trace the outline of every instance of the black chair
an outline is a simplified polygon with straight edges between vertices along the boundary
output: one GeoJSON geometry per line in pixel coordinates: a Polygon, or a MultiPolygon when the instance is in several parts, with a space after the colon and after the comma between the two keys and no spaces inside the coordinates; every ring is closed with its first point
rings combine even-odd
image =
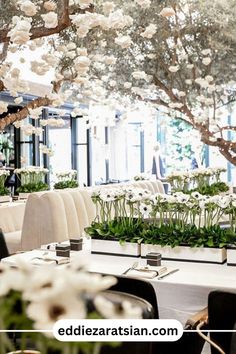
{"type": "Polygon", "coordinates": [[[154,289],[150,282],[143,280],[121,276],[116,276],[117,280],[116,284],[109,289],[111,290],[118,291],[134,295],[141,298],[145,300],[152,305],[154,316],[153,318],[159,319],[158,308],[158,307],[155,290],[154,289]]]}
{"type": "MultiPolygon", "coordinates": [[[[158,309],[155,291],[153,287],[150,283],[143,280],[130,278],[123,276],[116,276],[117,280],[117,283],[104,293],[108,295],[114,294],[119,297],[121,302],[124,298],[125,293],[128,295],[127,300],[142,308],[143,318],[147,318],[158,319],[158,309]]],[[[122,354],[126,353],[131,354],[153,354],[155,353],[153,345],[151,342],[125,342],[117,347],[112,348],[112,353],[113,354],[122,354]]],[[[109,347],[103,346],[100,354],[111,354],[111,348],[109,347]]]]}
{"type": "MultiPolygon", "coordinates": [[[[176,342],[155,342],[151,343],[147,342],[127,343],[124,343],[119,347],[112,349],[112,354],[122,354],[126,353],[133,354],[169,354],[173,353],[178,354],[200,354],[204,345],[204,341],[197,333],[194,332],[190,333],[184,333],[181,339],[176,342]]],[[[153,317],[155,319],[159,319],[158,306],[156,293],[151,283],[143,280],[131,278],[123,276],[116,276],[117,280],[117,284],[110,288],[111,291],[126,293],[137,296],[152,305],[153,317]]],[[[199,314],[198,314],[197,318],[193,317],[187,326],[188,329],[195,329],[198,322],[199,314]]],[[[110,353],[109,348],[102,348],[102,354],[106,354],[110,353]]]]}
{"type": "Polygon", "coordinates": [[[9,253],[5,240],[2,230],[0,228],[0,261],[3,257],[4,258],[9,256],[9,253]]]}
{"type": "MultiPolygon", "coordinates": [[[[232,330],[235,328],[236,318],[236,293],[232,293],[221,291],[214,291],[209,294],[208,301],[208,322],[210,330],[232,330]]],[[[217,344],[227,354],[236,353],[236,351],[232,352],[231,347],[236,347],[236,338],[229,332],[220,332],[214,333],[213,331],[210,335],[211,340],[217,344]]],[[[218,354],[219,352],[213,347],[211,347],[211,354],[218,354]]]]}

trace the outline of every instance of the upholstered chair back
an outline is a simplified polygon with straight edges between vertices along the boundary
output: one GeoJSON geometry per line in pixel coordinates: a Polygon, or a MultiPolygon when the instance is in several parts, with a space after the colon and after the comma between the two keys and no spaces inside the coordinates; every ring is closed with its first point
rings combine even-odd
{"type": "Polygon", "coordinates": [[[45,222],[43,219],[43,215],[41,209],[41,200],[40,195],[32,193],[29,196],[26,202],[24,218],[23,223],[21,235],[21,250],[26,251],[31,250],[37,248],[41,246],[40,234],[40,230],[41,224],[45,222]]]}
{"type": "Polygon", "coordinates": [[[2,229],[3,233],[7,233],[21,230],[23,222],[25,209],[25,203],[15,203],[10,206],[9,205],[3,206],[1,206],[0,211],[0,229],[2,229]]]}
{"type": "Polygon", "coordinates": [[[68,235],[70,239],[74,239],[80,237],[83,230],[81,228],[79,223],[79,219],[77,214],[77,210],[72,195],[66,190],[65,190],[58,192],[58,193],[62,199],[64,204],[66,219],[67,223],[68,235]]]}
{"type": "Polygon", "coordinates": [[[54,192],[48,192],[40,197],[41,202],[40,205],[40,218],[39,222],[41,223],[40,232],[40,244],[46,244],[54,242],[61,242],[65,241],[69,239],[65,208],[63,200],[59,194],[54,192]]]}
{"type": "Polygon", "coordinates": [[[79,189],[79,192],[83,198],[87,213],[88,219],[88,223],[91,224],[91,222],[95,219],[96,215],[96,210],[95,205],[92,200],[91,198],[91,194],[93,194],[85,189],[79,189]]]}
{"type": "Polygon", "coordinates": [[[70,189],[72,190],[68,190],[74,201],[75,206],[80,228],[81,236],[83,235],[84,229],[85,227],[89,226],[89,220],[87,211],[83,196],[80,193],[78,189],[70,189]]]}

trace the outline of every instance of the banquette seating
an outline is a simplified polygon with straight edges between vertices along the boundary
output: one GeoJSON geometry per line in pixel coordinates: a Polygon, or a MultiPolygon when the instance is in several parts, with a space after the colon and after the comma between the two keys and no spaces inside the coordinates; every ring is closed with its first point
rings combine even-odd
{"type": "Polygon", "coordinates": [[[91,198],[91,194],[94,190],[111,188],[123,186],[128,186],[147,189],[152,193],[165,193],[161,181],[140,181],[127,184],[107,185],[92,187],[61,190],[30,194],[26,202],[17,204],[7,207],[1,207],[0,212],[0,227],[4,233],[7,246],[10,254],[20,251],[25,251],[37,248],[44,244],[55,242],[62,242],[69,239],[82,237],[84,232],[84,228],[90,225],[95,217],[95,207],[91,198]]]}

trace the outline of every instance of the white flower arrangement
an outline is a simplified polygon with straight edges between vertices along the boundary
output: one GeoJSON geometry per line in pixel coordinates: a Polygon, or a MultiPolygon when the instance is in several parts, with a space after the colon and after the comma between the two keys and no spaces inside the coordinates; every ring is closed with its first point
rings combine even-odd
{"type": "Polygon", "coordinates": [[[76,178],[77,174],[77,170],[67,170],[69,171],[64,171],[58,172],[56,173],[56,177],[59,179],[63,179],[67,178],[71,179],[72,178],[76,178]]]}
{"type": "Polygon", "coordinates": [[[16,169],[15,168],[14,173],[17,175],[21,182],[21,186],[19,190],[19,191],[24,190],[24,186],[30,185],[34,190],[34,185],[37,189],[37,186],[41,186],[42,190],[46,190],[47,186],[44,182],[45,175],[49,172],[49,170],[45,168],[37,166],[30,166],[22,168],[16,169]]]}
{"type": "Polygon", "coordinates": [[[171,174],[168,176],[168,180],[171,184],[173,190],[176,191],[187,191],[190,189],[196,188],[200,188],[205,185],[209,185],[212,181],[216,183],[220,182],[220,177],[221,173],[225,172],[227,170],[224,168],[217,167],[215,168],[200,168],[188,171],[176,171],[171,174]]]}
{"type": "MultiPolygon", "coordinates": [[[[19,256],[16,268],[1,264],[0,267],[0,316],[2,329],[7,329],[7,321],[12,317],[16,315],[13,311],[13,306],[9,305],[9,299],[11,299],[11,304],[16,304],[20,305],[17,315],[17,319],[31,330],[45,330],[44,335],[40,334],[38,340],[35,340],[35,333],[33,339],[36,345],[43,339],[44,352],[49,354],[50,350],[49,341],[51,344],[54,339],[52,330],[55,323],[61,319],[83,319],[88,318],[91,314],[90,308],[92,303],[98,316],[104,318],[110,319],[117,318],[142,318],[142,310],[126,301],[121,303],[119,308],[102,295],[102,291],[107,290],[117,282],[116,277],[89,273],[85,269],[84,263],[76,261],[70,264],[70,267],[59,269],[53,266],[43,266],[38,268],[23,262],[19,256]]],[[[1,336],[1,343],[4,354],[13,348],[6,333],[1,336]]],[[[84,346],[78,343],[78,350],[84,346]]],[[[23,347],[22,350],[27,349],[23,347]]]]}

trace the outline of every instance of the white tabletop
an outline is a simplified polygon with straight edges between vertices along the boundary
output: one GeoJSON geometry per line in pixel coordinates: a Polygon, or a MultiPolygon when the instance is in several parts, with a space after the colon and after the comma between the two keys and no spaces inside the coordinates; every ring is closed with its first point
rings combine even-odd
{"type": "MultiPolygon", "coordinates": [[[[159,309],[160,318],[176,318],[184,324],[190,316],[207,306],[208,293],[213,290],[226,290],[236,292],[236,267],[232,267],[225,265],[205,264],[201,263],[179,262],[163,261],[162,265],[169,267],[179,268],[178,272],[171,274],[160,280],[156,278],[149,280],[152,284],[156,292],[159,309]]],[[[123,257],[99,255],[91,254],[87,248],[86,250],[79,252],[71,252],[71,261],[77,258],[83,258],[87,261],[89,271],[98,272],[115,275],[120,275],[136,261],[138,260],[141,266],[145,264],[146,260],[129,257],[123,257]]],[[[16,261],[16,257],[21,257],[23,260],[28,261],[35,257],[40,257],[45,250],[36,250],[8,257],[1,261],[14,266],[16,261]]]]}

